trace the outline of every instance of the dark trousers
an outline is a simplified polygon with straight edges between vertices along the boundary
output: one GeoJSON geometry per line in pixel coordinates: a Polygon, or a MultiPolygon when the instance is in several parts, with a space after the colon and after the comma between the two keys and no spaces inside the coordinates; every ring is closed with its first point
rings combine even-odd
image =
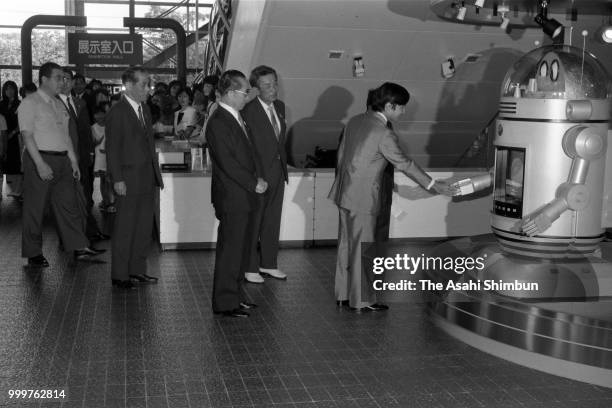
{"type": "Polygon", "coordinates": [[[65,250],[70,251],[87,247],[88,242],[83,230],[81,210],[78,205],[76,187],[77,181],[73,178],[72,169],[69,158],[65,156],[43,155],[43,159],[51,168],[53,172],[53,180],[43,181],[39,176],[35,165],[27,152],[24,156],[23,208],[22,231],[22,256],[28,258],[42,254],[42,225],[45,207],[49,199],[52,211],[55,218],[59,235],[65,250]]]}
{"type": "Polygon", "coordinates": [[[247,268],[242,272],[259,272],[259,267],[267,269],[277,269],[277,257],[279,249],[279,241],[281,218],[285,185],[285,181],[279,173],[277,180],[269,184],[268,188],[263,195],[259,195],[258,205],[254,212],[253,237],[251,244],[251,257],[247,268]],[[259,242],[260,251],[258,254],[257,247],[259,242]]]}
{"type": "Polygon", "coordinates": [[[388,164],[383,173],[380,191],[380,208],[376,219],[375,236],[375,242],[386,242],[389,238],[390,220],[392,201],[394,182],[394,165],[388,164]]]}
{"type": "Polygon", "coordinates": [[[80,179],[82,188],[86,202],[86,236],[91,239],[101,232],[97,222],[92,212],[93,202],[93,182],[94,178],[93,171],[93,166],[80,165],[81,179],[80,179]]]}
{"type": "Polygon", "coordinates": [[[239,303],[246,300],[243,288],[243,275],[244,269],[249,261],[252,235],[251,231],[254,223],[253,212],[232,212],[230,213],[216,213],[220,222],[218,228],[214,275],[212,306],[214,312],[230,311],[239,307],[239,303]]]}
{"type": "Polygon", "coordinates": [[[112,260],[111,275],[112,279],[127,280],[131,274],[147,274],[147,255],[151,243],[154,225],[155,197],[154,190],[149,193],[128,195],[116,197],[116,205],[117,211],[115,215],[111,246],[112,250],[112,260]]]}

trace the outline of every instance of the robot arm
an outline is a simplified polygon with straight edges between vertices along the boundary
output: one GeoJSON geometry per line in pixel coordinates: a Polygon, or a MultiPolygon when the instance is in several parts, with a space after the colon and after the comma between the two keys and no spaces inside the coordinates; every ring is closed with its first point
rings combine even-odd
{"type": "Polygon", "coordinates": [[[531,236],[541,233],[548,229],[556,219],[557,219],[567,210],[577,210],[584,209],[588,203],[589,194],[584,184],[578,184],[564,183],[559,187],[556,198],[542,208],[525,218],[522,225],[522,230],[526,235],[531,236]]]}
{"type": "Polygon", "coordinates": [[[488,188],[492,185],[493,177],[493,173],[491,172],[489,173],[461,180],[451,184],[451,188],[455,188],[460,191],[459,196],[468,195],[488,188]]]}
{"type": "Polygon", "coordinates": [[[521,228],[525,234],[531,236],[544,232],[567,210],[579,211],[587,207],[589,200],[589,192],[585,185],[590,161],[599,158],[605,151],[606,147],[604,138],[587,127],[583,126],[575,126],[567,131],[563,139],[563,147],[566,154],[573,159],[568,181],[560,185],[556,193],[556,198],[524,219],[521,228]]]}

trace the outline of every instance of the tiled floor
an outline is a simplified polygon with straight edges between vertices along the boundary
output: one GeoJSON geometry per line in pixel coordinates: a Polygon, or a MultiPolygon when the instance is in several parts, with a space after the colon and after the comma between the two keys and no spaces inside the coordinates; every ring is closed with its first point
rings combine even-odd
{"type": "MultiPolygon", "coordinates": [[[[334,248],[281,251],[280,265],[290,276],[286,282],[267,280],[264,285],[250,285],[247,292],[260,307],[247,319],[213,317],[210,305],[214,251],[168,252],[151,256],[151,268],[161,270],[161,283],[142,287],[130,293],[110,288],[109,263],[72,265],[68,255],[59,252],[57,238],[50,227],[45,235],[45,254],[53,265],[42,271],[25,270],[20,254],[20,206],[6,196],[0,206],[0,254],[0,330],[0,406],[21,407],[261,407],[565,407],[612,407],[612,390],[566,380],[508,363],[478,351],[447,336],[431,324],[422,304],[395,303],[387,313],[356,314],[335,308],[333,293],[334,248]],[[8,399],[9,389],[42,389],[65,390],[65,398],[56,400],[8,399]]],[[[110,260],[108,253],[100,259],[110,260]]]]}

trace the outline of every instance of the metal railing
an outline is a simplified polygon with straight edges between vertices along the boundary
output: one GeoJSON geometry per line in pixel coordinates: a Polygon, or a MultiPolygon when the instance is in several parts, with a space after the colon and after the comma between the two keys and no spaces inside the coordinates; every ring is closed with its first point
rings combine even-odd
{"type": "Polygon", "coordinates": [[[216,0],[211,9],[209,20],[208,42],[207,42],[204,55],[204,66],[202,71],[194,78],[194,83],[199,83],[207,75],[219,75],[223,69],[223,65],[227,43],[231,27],[230,23],[232,11],[231,0],[216,0]]]}
{"type": "MultiPolygon", "coordinates": [[[[164,51],[164,50],[151,41],[146,38],[142,38],[143,43],[151,48],[158,54],[159,54],[164,51]]],[[[168,60],[169,61],[176,66],[177,60],[176,62],[176,58],[172,57],[169,57],[168,60]]]]}

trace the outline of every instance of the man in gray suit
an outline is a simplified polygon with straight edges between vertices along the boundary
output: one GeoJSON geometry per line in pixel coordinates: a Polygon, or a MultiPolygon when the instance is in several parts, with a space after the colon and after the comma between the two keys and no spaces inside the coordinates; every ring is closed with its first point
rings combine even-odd
{"type": "Polygon", "coordinates": [[[403,115],[410,96],[407,90],[399,85],[387,82],[373,92],[371,109],[350,119],[344,131],[339,149],[336,177],[328,197],[338,205],[340,219],[335,286],[335,293],[338,304],[347,304],[354,310],[374,311],[387,310],[388,306],[376,302],[376,295],[368,274],[362,273],[361,262],[361,242],[375,242],[376,219],[381,207],[380,189],[384,170],[388,163],[412,178],[424,188],[446,195],[452,195],[453,191],[447,183],[433,179],[428,175],[400,149],[396,135],[387,123],[398,120],[403,115]]]}

